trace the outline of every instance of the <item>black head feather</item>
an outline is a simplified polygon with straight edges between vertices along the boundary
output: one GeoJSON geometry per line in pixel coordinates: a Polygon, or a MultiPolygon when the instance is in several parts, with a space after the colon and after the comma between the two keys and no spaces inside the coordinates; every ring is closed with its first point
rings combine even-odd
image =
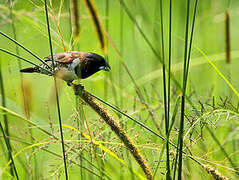
{"type": "Polygon", "coordinates": [[[87,53],[84,61],[84,65],[82,65],[81,70],[81,78],[83,79],[88,77],[101,70],[109,71],[111,69],[107,61],[101,56],[97,54],[93,53],[87,53]]]}

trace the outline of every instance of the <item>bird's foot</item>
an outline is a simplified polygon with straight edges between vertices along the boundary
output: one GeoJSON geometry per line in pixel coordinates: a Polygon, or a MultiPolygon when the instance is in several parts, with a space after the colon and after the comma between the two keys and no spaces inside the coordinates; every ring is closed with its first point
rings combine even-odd
{"type": "Polygon", "coordinates": [[[71,83],[72,88],[73,87],[75,94],[76,95],[81,95],[84,88],[85,87],[80,84],[77,84],[71,83]]]}
{"type": "Polygon", "coordinates": [[[67,85],[70,86],[74,86],[74,84],[72,82],[71,80],[71,82],[67,82],[67,85]]]}
{"type": "Polygon", "coordinates": [[[77,85],[81,84],[81,83],[80,79],[76,79],[72,81],[75,83],[73,84],[77,85]]]}
{"type": "Polygon", "coordinates": [[[72,82],[68,81],[67,84],[69,86],[75,87],[79,88],[84,89],[84,85],[83,87],[80,83],[74,83],[71,81],[72,82]]]}

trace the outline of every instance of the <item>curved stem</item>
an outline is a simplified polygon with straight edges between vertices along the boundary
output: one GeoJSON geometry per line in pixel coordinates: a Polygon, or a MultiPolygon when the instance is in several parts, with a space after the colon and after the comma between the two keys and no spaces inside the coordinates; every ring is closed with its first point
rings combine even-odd
{"type": "Polygon", "coordinates": [[[85,90],[83,88],[81,85],[73,85],[73,88],[75,92],[75,95],[80,96],[92,109],[98,113],[101,117],[111,128],[124,144],[133,156],[144,172],[147,178],[147,179],[151,180],[152,178],[152,172],[149,167],[149,166],[144,158],[140,153],[138,148],[135,145],[127,134],[117,121],[116,121],[112,115],[108,113],[106,109],[89,93],[85,90]]]}

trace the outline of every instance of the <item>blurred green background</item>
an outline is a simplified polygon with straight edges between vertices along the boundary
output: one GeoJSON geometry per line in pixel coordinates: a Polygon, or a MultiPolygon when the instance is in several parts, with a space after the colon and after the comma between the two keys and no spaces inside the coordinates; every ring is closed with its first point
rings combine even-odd
{"type": "MultiPolygon", "coordinates": [[[[235,89],[239,89],[238,77],[239,55],[238,43],[239,39],[238,32],[239,1],[235,0],[228,1],[222,0],[199,1],[196,20],[187,93],[198,111],[202,113],[203,119],[197,116],[194,109],[188,104],[186,110],[187,119],[185,126],[185,133],[192,127],[191,131],[185,139],[188,152],[202,163],[208,164],[230,179],[237,179],[233,169],[218,145],[204,128],[204,124],[208,124],[229,155],[238,166],[238,96],[220,76],[198,49],[204,52],[235,89]],[[226,64],[225,13],[228,8],[230,16],[230,44],[231,62],[226,64]],[[212,112],[212,103],[219,111],[212,112]],[[196,125],[192,126],[195,121],[196,125]]],[[[153,53],[137,28],[136,23],[132,22],[117,0],[96,0],[93,1],[103,27],[107,30],[110,37],[121,54],[122,58],[140,89],[147,103],[154,114],[162,132],[157,130],[145,106],[139,101],[135,87],[124,67],[120,58],[111,42],[107,41],[108,45],[107,58],[112,69],[109,73],[105,72],[100,72],[81,82],[88,91],[126,112],[164,136],[162,66],[159,60],[153,53]],[[108,17],[106,11],[106,3],[109,7],[108,17]]],[[[13,24],[15,28],[17,41],[42,58],[50,54],[44,7],[44,1],[19,0],[14,2],[12,12],[14,21],[12,25],[9,7],[9,1],[0,0],[0,30],[13,38],[13,24]]],[[[49,8],[51,31],[54,53],[64,51],[60,36],[56,24],[58,23],[66,49],[87,52],[94,52],[105,56],[101,48],[92,19],[84,1],[78,1],[79,10],[80,36],[79,41],[70,49],[71,38],[75,39],[72,29],[74,25],[70,15],[70,1],[53,1],[49,8]]],[[[52,77],[38,74],[23,74],[23,78],[29,91],[30,113],[30,120],[59,137],[58,122],[54,91],[54,82],[52,77]]],[[[61,155],[61,144],[52,142],[47,145],[31,147],[20,154],[15,161],[21,179],[64,179],[63,161],[42,149],[50,150],[61,155]]],[[[124,0],[126,4],[137,23],[157,51],[161,54],[161,34],[159,0],[124,0]]],[[[18,60],[0,51],[1,70],[3,81],[7,108],[25,117],[18,60]]],[[[181,85],[183,65],[186,13],[186,1],[173,1],[172,16],[172,72],[181,85]]],[[[114,115],[137,145],[154,172],[163,142],[146,130],[107,108],[114,115]]],[[[115,153],[140,174],[144,175],[139,167],[107,125],[87,106],[83,105],[91,132],[96,140],[101,142],[115,153]]],[[[25,142],[36,144],[52,140],[50,136],[43,134],[41,130],[31,126],[18,118],[8,115],[10,131],[10,136],[17,139],[11,141],[14,154],[29,146],[25,142]]],[[[65,82],[59,81],[59,89],[60,105],[63,124],[78,128],[78,121],[83,121],[76,109],[76,101],[72,88],[67,86],[65,82]]],[[[95,148],[97,156],[105,170],[106,174],[112,179],[137,179],[130,170],[99,148],[95,148]]],[[[83,147],[82,155],[97,167],[98,165],[93,154],[93,148],[90,142],[82,138],[80,145],[73,141],[78,139],[78,134],[64,127],[64,135],[70,148],[68,156],[80,164],[80,160],[78,156],[81,151],[79,147],[83,147]]],[[[185,157],[184,162],[183,179],[213,179],[202,167],[185,157]]],[[[164,38],[165,46],[165,61],[168,61],[169,9],[169,1],[163,1],[164,38]]],[[[0,173],[4,170],[7,160],[7,153],[2,136],[0,136],[1,143],[0,150],[0,173]]],[[[81,169],[68,160],[70,179],[80,179],[81,169]]],[[[0,35],[0,47],[16,53],[16,45],[0,35]]],[[[172,82],[171,92],[172,100],[171,107],[175,107],[175,100],[181,92],[177,86],[172,82]]],[[[165,163],[162,161],[156,175],[156,179],[163,179],[165,171],[165,163]]],[[[19,47],[19,55],[39,64],[37,60],[19,47]]],[[[170,139],[173,142],[177,143],[178,123],[179,115],[170,139]]],[[[83,179],[98,179],[93,174],[83,169],[83,179]]],[[[83,166],[99,174],[101,174],[91,166],[83,160],[83,166]]],[[[81,122],[81,131],[88,134],[85,124],[81,122]]],[[[191,1],[190,18],[192,19],[194,1],[191,1]]],[[[0,179],[10,179],[9,175],[3,173],[0,179]]],[[[27,67],[32,65],[22,62],[22,67],[27,67]]],[[[176,150],[172,148],[172,154],[176,150]]]]}

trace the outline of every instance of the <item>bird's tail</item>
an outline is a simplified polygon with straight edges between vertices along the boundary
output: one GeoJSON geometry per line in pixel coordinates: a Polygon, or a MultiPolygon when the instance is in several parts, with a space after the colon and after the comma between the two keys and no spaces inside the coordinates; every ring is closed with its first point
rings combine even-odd
{"type": "Polygon", "coordinates": [[[30,68],[21,69],[20,72],[29,73],[39,72],[39,71],[38,67],[28,67],[30,68]]]}

